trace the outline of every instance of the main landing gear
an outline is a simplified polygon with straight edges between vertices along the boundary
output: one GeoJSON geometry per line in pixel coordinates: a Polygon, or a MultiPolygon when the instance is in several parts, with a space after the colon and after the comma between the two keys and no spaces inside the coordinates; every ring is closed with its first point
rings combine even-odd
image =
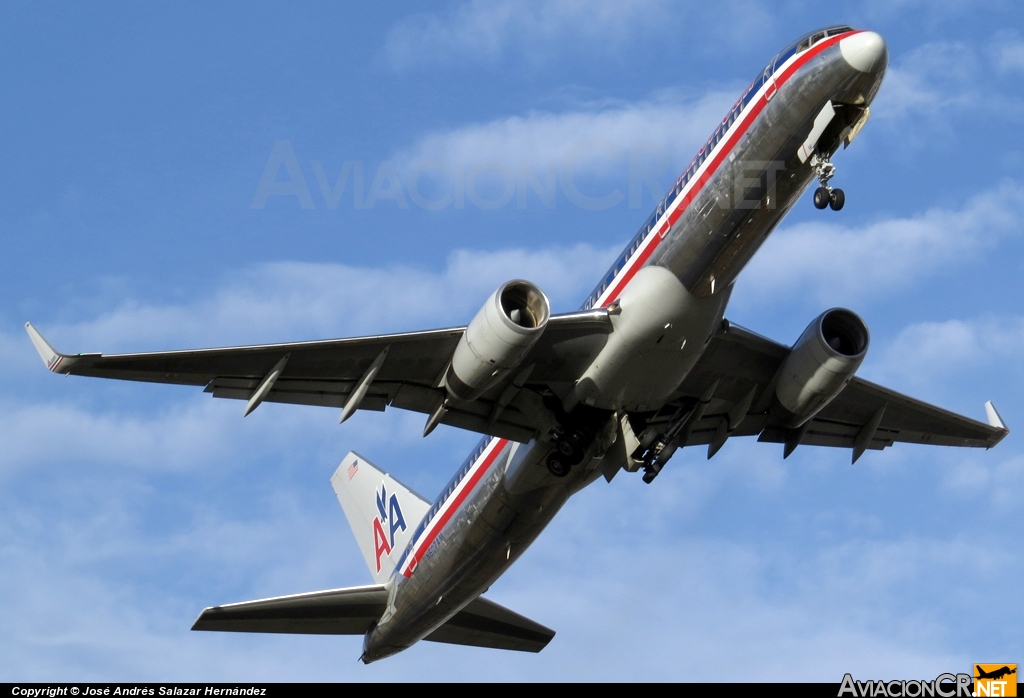
{"type": "Polygon", "coordinates": [[[581,462],[586,452],[588,444],[587,436],[583,431],[575,429],[559,430],[554,436],[555,450],[548,456],[546,464],[551,474],[557,477],[564,477],[568,475],[572,466],[581,462]]]}
{"type": "Polygon", "coordinates": [[[815,153],[811,157],[810,163],[819,181],[819,186],[815,191],[813,199],[815,207],[819,209],[830,207],[835,211],[841,210],[845,203],[845,195],[842,189],[832,188],[828,183],[835,173],[835,166],[831,164],[828,158],[815,153]]]}

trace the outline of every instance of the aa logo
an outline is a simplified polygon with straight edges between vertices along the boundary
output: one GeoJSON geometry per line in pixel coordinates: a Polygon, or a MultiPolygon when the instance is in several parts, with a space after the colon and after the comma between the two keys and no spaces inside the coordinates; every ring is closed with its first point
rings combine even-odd
{"type": "Polygon", "coordinates": [[[381,567],[381,556],[390,555],[395,545],[395,535],[399,530],[405,531],[407,527],[397,496],[393,494],[389,496],[383,483],[380,490],[376,495],[376,503],[378,516],[373,520],[373,529],[376,569],[379,574],[381,567]]]}
{"type": "Polygon", "coordinates": [[[977,697],[986,697],[993,696],[1008,697],[1017,695],[1017,664],[974,664],[974,681],[975,687],[973,695],[977,697]]]}

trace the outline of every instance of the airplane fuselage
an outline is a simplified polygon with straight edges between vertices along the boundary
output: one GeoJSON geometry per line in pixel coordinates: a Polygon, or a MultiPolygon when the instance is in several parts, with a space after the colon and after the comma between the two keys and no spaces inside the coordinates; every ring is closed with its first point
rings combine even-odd
{"type": "MultiPolygon", "coordinates": [[[[816,40],[811,36],[784,49],[749,87],[584,304],[583,308],[611,308],[612,333],[590,366],[561,401],[565,413],[584,408],[610,414],[656,410],[668,402],[701,355],[719,325],[737,275],[816,176],[806,149],[824,109],[836,114],[813,144],[817,158],[829,158],[843,141],[854,137],[881,82],[886,63],[885,44],[877,34],[840,28],[816,40]]],[[[388,610],[365,638],[363,660],[369,662],[394,654],[423,638],[483,592],[517,559],[571,496],[601,475],[598,456],[609,445],[608,429],[599,429],[582,462],[565,477],[555,477],[544,464],[554,445],[548,437],[521,444],[494,437],[484,438],[445,488],[416,530],[390,581],[388,610]]]]}

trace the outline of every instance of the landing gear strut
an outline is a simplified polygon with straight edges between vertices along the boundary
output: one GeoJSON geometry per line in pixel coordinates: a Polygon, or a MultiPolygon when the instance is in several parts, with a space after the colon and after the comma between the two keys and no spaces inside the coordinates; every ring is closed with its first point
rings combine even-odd
{"type": "Polygon", "coordinates": [[[819,209],[830,207],[835,211],[841,210],[845,203],[845,195],[842,189],[832,188],[828,183],[835,173],[835,166],[831,164],[828,158],[815,153],[811,157],[810,163],[819,182],[819,186],[815,191],[813,199],[815,207],[819,209]]]}

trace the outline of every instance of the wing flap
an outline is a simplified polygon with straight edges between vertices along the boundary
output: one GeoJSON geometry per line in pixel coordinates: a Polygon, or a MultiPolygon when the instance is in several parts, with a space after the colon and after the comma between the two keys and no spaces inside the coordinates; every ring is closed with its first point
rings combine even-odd
{"type": "MultiPolygon", "coordinates": [[[[355,385],[355,381],[341,381],[286,379],[279,379],[263,400],[270,402],[342,408],[355,385]]],[[[259,384],[258,379],[248,378],[218,377],[206,385],[205,392],[211,393],[213,397],[245,400],[249,400],[259,384]]],[[[383,411],[403,385],[393,382],[387,383],[375,382],[360,403],[360,409],[378,411],[383,411]]]]}
{"type": "MultiPolygon", "coordinates": [[[[812,445],[832,447],[853,448],[863,426],[842,423],[817,418],[812,420],[800,441],[800,445],[812,445]]],[[[895,432],[879,427],[864,447],[871,450],[881,450],[892,445],[895,441],[895,432]]],[[[770,427],[763,430],[759,436],[757,441],[775,443],[785,443],[790,435],[790,430],[774,427],[770,427]]]]}

